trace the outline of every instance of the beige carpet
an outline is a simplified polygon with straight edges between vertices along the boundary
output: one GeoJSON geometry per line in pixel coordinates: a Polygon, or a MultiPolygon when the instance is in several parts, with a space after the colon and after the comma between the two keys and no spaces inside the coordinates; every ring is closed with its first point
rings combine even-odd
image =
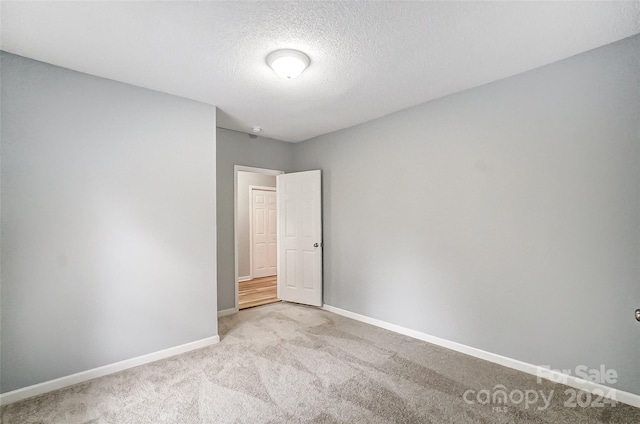
{"type": "Polygon", "coordinates": [[[313,308],[284,303],[279,303],[246,310],[220,320],[221,343],[216,345],[105,377],[28,400],[3,407],[1,411],[2,423],[10,424],[39,423],[180,423],[469,423],[640,423],[640,410],[620,403],[613,407],[566,407],[565,387],[549,383],[537,384],[535,377],[486,362],[313,308]],[[466,390],[492,390],[501,383],[510,392],[531,390],[555,393],[548,409],[537,410],[545,405],[542,400],[525,408],[525,402],[502,404],[477,404],[477,396],[467,395],[475,404],[466,403],[463,398],[466,390]]]}

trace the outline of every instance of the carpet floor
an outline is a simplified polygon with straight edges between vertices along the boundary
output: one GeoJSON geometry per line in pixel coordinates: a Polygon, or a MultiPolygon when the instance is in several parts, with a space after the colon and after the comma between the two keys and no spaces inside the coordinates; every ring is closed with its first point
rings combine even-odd
{"type": "MultiPolygon", "coordinates": [[[[219,344],[135,368],[2,407],[0,417],[4,424],[51,423],[130,423],[134,424],[257,423],[624,423],[640,423],[640,409],[620,403],[614,406],[566,406],[572,400],[565,393],[568,387],[544,381],[538,385],[535,377],[314,308],[285,303],[278,303],[250,309],[219,319],[222,340],[219,344]],[[501,384],[509,395],[506,403],[486,402],[499,389],[501,384]],[[534,404],[534,392],[541,394],[534,404]],[[529,399],[526,403],[518,393],[529,399]]],[[[584,405],[587,396],[578,397],[584,405]]]]}

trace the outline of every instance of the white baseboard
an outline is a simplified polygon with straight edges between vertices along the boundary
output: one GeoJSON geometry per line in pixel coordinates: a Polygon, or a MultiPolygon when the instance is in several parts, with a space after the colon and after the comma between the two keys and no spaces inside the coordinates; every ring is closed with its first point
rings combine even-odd
{"type": "Polygon", "coordinates": [[[218,311],[218,317],[222,317],[228,315],[234,314],[238,312],[239,311],[238,308],[231,308],[227,309],[218,311]]]}
{"type": "Polygon", "coordinates": [[[606,397],[611,398],[623,403],[640,408],[640,396],[632,393],[623,391],[589,381],[583,380],[575,376],[564,374],[531,364],[448,340],[380,320],[325,304],[322,308],[327,311],[382,328],[417,339],[494,363],[553,381],[558,382],[577,389],[592,392],[597,389],[599,393],[604,393],[606,397]]]}
{"type": "Polygon", "coordinates": [[[238,282],[242,282],[251,280],[253,278],[250,276],[245,276],[243,277],[238,277],[238,282]]]}
{"type": "Polygon", "coordinates": [[[163,359],[218,343],[220,339],[218,335],[152,353],[129,359],[85,371],[26,387],[9,392],[0,394],[0,405],[4,405],[77,384],[93,379],[163,359]]]}

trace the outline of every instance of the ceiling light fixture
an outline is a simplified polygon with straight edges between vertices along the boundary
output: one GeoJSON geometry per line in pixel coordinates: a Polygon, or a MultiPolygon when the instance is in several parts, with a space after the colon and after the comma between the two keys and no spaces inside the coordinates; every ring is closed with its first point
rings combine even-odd
{"type": "Polygon", "coordinates": [[[296,50],[286,49],[275,51],[269,54],[266,59],[267,63],[274,71],[278,75],[287,79],[292,79],[300,75],[310,64],[310,60],[308,56],[302,52],[296,50]]]}
{"type": "Polygon", "coordinates": [[[252,132],[257,133],[261,132],[262,130],[262,128],[258,126],[253,126],[252,128],[252,132]]]}

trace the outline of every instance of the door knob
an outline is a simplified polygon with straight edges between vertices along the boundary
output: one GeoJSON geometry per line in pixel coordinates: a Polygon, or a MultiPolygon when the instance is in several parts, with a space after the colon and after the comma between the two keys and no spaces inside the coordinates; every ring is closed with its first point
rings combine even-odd
{"type": "Polygon", "coordinates": [[[320,245],[318,243],[313,243],[315,244],[312,246],[317,247],[320,245]]]}

